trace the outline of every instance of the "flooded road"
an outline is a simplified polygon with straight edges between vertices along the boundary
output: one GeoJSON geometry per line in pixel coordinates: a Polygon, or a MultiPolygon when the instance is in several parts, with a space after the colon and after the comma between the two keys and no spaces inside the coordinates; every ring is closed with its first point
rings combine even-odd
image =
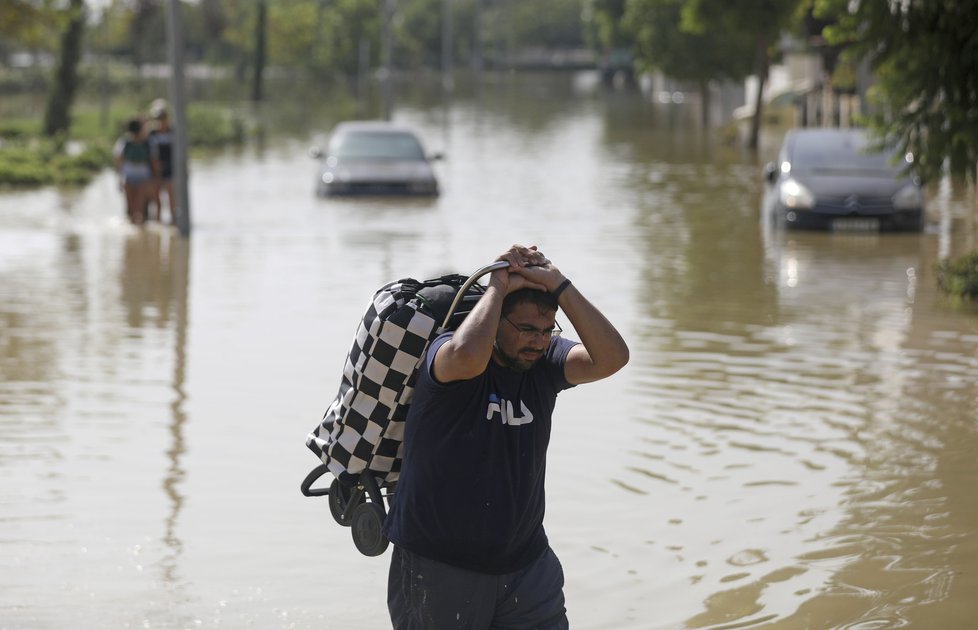
{"type": "Polygon", "coordinates": [[[566,392],[558,403],[549,466],[547,532],[564,566],[570,623],[578,629],[771,628],[966,628],[978,614],[978,505],[972,495],[978,468],[978,313],[942,299],[933,270],[940,256],[976,247],[971,192],[935,186],[928,232],[918,235],[783,234],[764,231],[758,218],[762,161],[773,157],[779,137],[768,138],[760,160],[697,129],[689,105],[655,105],[632,94],[603,94],[571,79],[548,87],[537,81],[496,78],[448,106],[400,103],[394,118],[420,128],[430,149],[448,154],[437,166],[444,194],[436,200],[323,200],[313,196],[315,166],[306,153],[326,128],[199,160],[192,165],[193,237],[188,241],[161,227],[126,226],[114,177],[107,173],[81,191],[0,192],[0,628],[331,628],[339,630],[389,628],[385,600],[388,555],[367,559],[329,515],[325,500],[301,497],[298,483],[318,462],[303,443],[334,395],[355,327],[375,288],[392,279],[474,271],[515,242],[537,244],[617,325],[633,349],[630,366],[610,379],[566,392]]]}

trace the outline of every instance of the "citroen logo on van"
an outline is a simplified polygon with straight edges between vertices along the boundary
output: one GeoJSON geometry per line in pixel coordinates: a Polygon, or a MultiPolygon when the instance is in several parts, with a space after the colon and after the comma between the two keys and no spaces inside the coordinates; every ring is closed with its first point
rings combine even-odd
{"type": "Polygon", "coordinates": [[[859,209],[860,205],[858,197],[855,195],[851,195],[845,198],[844,203],[845,207],[850,211],[855,211],[859,209]]]}

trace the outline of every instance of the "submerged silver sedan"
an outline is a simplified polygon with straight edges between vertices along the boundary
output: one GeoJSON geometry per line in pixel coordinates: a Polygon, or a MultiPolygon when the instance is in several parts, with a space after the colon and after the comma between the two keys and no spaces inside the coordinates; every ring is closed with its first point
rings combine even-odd
{"type": "Polygon", "coordinates": [[[442,158],[441,154],[427,154],[417,133],[408,127],[384,121],[346,121],[338,124],[332,131],[325,151],[315,147],[311,152],[320,162],[316,191],[320,196],[343,195],[420,195],[433,196],[439,194],[439,184],[431,162],[442,158]]]}

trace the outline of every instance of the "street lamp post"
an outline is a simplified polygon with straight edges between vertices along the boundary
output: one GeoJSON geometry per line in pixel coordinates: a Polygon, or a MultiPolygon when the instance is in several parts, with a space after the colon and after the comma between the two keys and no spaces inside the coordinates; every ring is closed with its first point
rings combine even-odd
{"type": "Polygon", "coordinates": [[[179,233],[184,237],[188,237],[190,233],[190,209],[188,185],[187,154],[187,128],[183,65],[183,47],[182,24],[180,9],[180,0],[169,0],[167,16],[168,52],[171,72],[170,83],[170,93],[174,124],[173,163],[173,187],[176,200],[171,200],[171,206],[177,208],[176,221],[179,233]]]}
{"type": "Polygon", "coordinates": [[[446,93],[452,93],[454,85],[453,68],[454,64],[453,53],[453,24],[451,0],[443,0],[442,13],[442,56],[443,88],[446,93]]]}
{"type": "Polygon", "coordinates": [[[391,121],[393,108],[392,83],[393,78],[392,73],[392,24],[394,9],[394,0],[384,0],[382,18],[382,37],[381,46],[382,68],[381,73],[383,100],[383,119],[391,121]]]}

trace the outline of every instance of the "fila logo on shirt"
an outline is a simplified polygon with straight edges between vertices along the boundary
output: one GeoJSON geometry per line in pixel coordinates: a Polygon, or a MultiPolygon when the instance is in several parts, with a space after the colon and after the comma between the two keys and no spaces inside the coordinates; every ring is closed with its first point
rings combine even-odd
{"type": "Polygon", "coordinates": [[[488,403],[486,419],[491,420],[498,418],[504,424],[513,426],[517,426],[531,423],[533,420],[533,415],[522,400],[519,404],[521,408],[519,416],[515,415],[514,407],[512,402],[504,399],[500,399],[496,394],[490,394],[488,403]]]}

